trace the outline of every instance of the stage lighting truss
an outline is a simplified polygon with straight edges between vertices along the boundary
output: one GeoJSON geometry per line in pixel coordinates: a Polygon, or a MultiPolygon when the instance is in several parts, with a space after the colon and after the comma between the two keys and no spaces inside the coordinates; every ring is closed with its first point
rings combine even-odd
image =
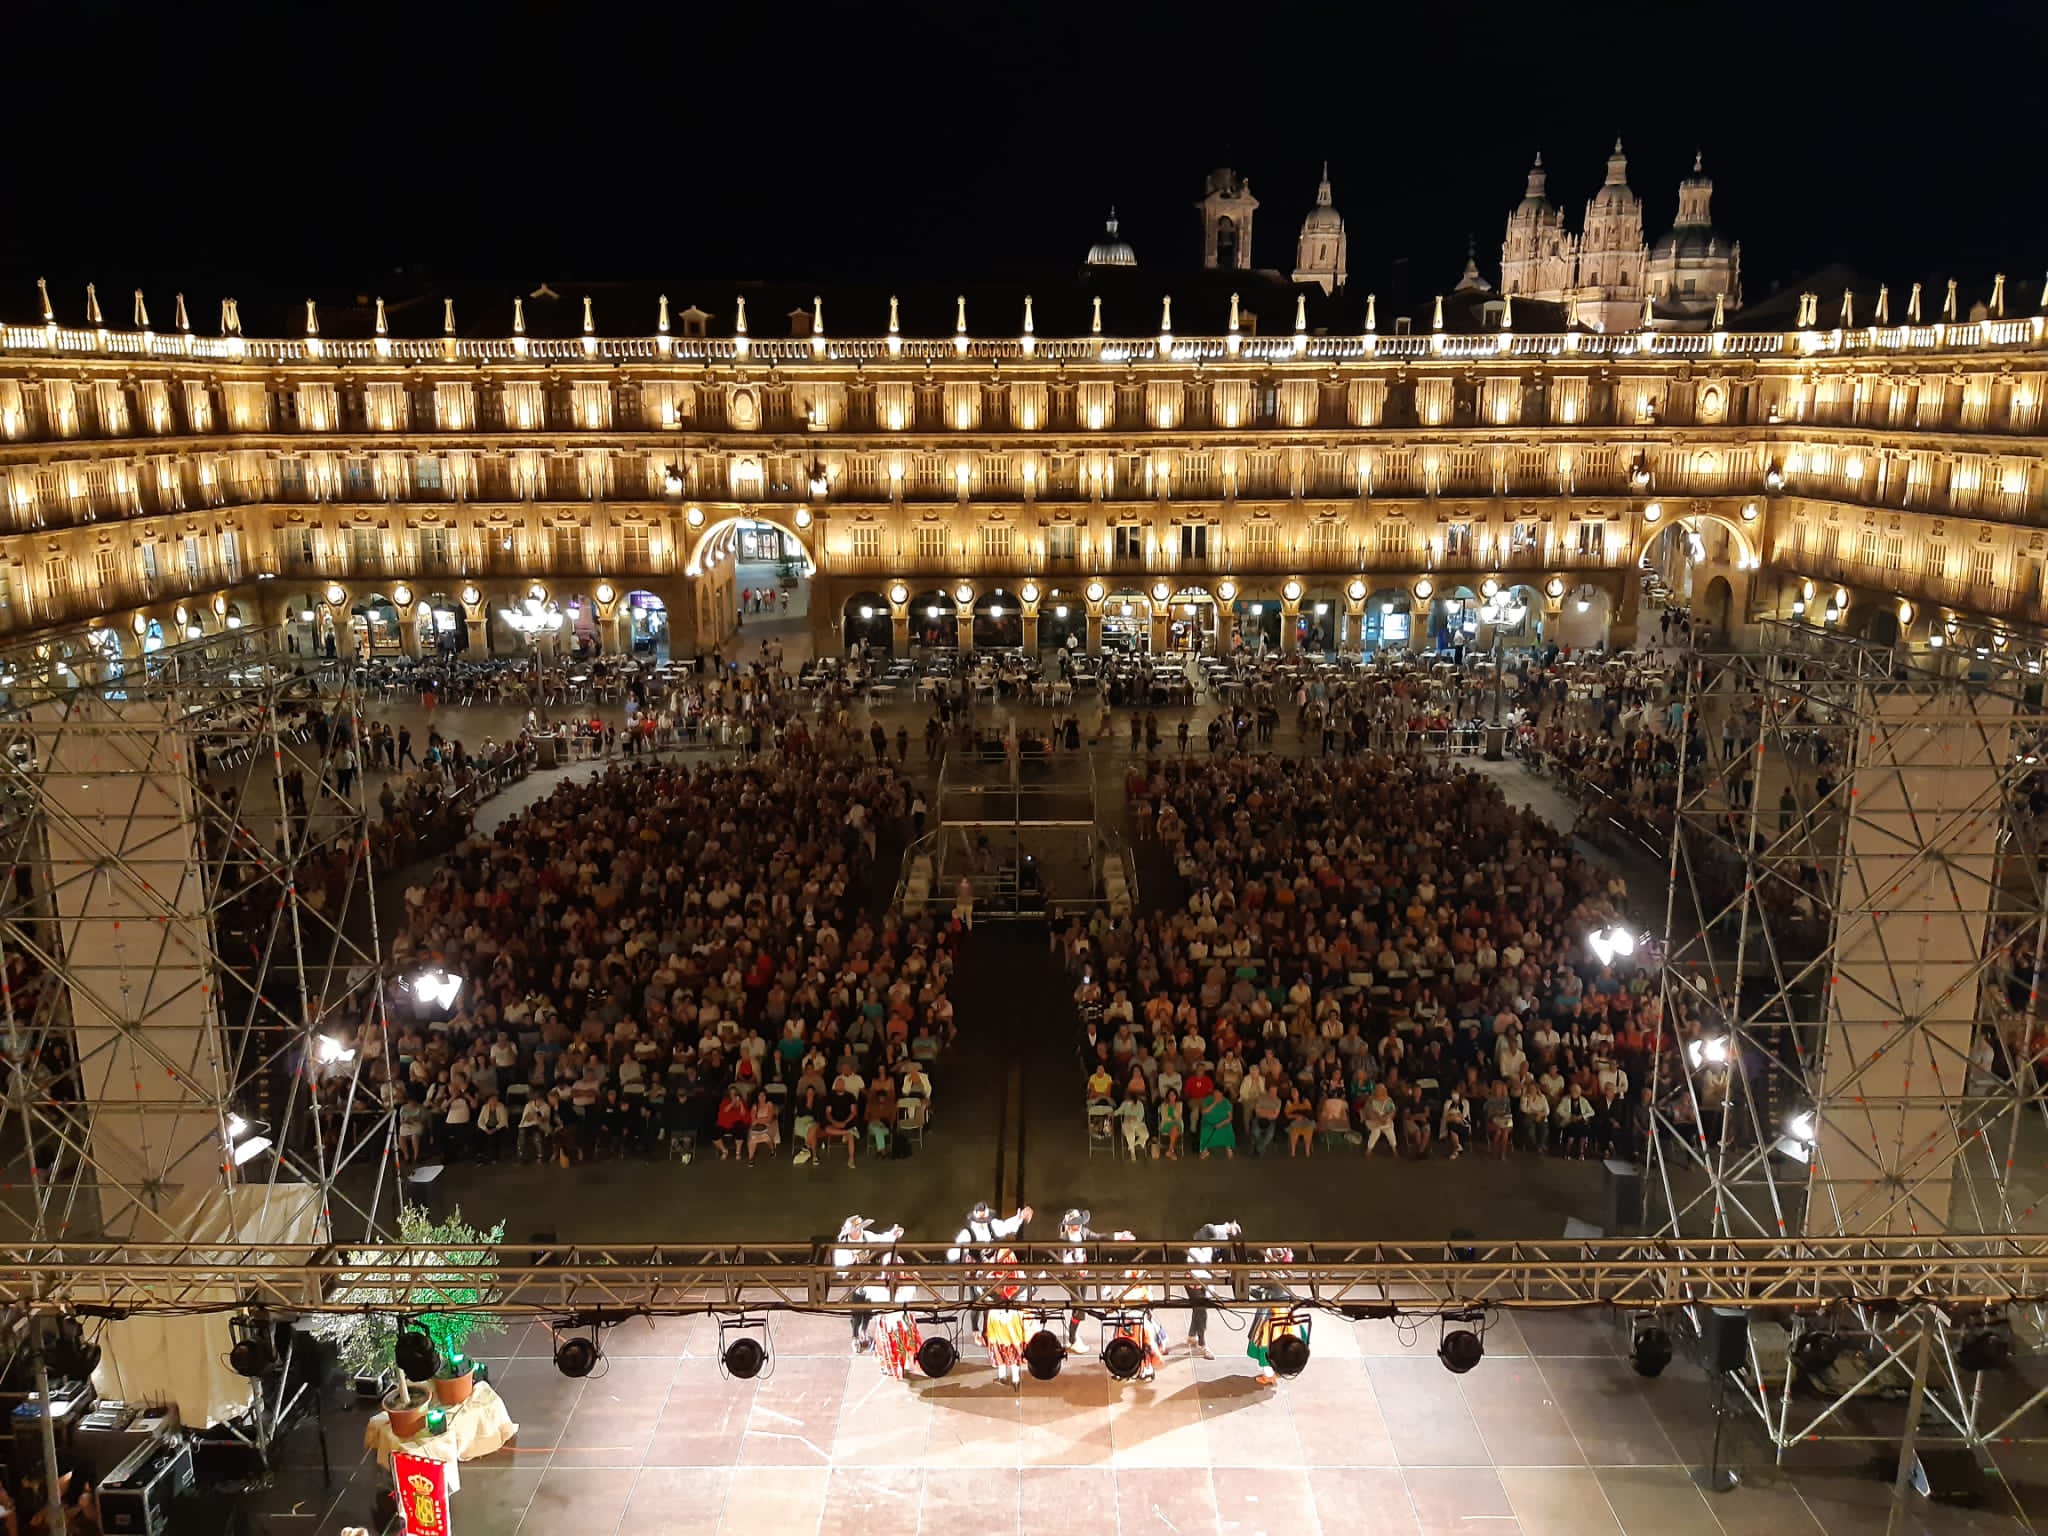
{"type": "MultiPolygon", "coordinates": [[[[0,755],[0,857],[22,877],[0,894],[0,966],[19,966],[19,980],[0,1016],[0,1051],[15,1061],[68,1053],[83,1087],[79,1096],[0,1092],[0,1223],[37,1241],[83,1234],[149,1240],[183,1238],[181,1223],[236,1201],[301,1214],[309,1242],[385,1237],[396,1225],[395,1118],[364,1069],[388,1047],[364,774],[345,796],[323,778],[323,752],[307,717],[316,695],[279,631],[245,625],[133,658],[110,657],[82,630],[0,648],[0,675],[10,682],[0,722],[15,749],[0,755]],[[309,814],[288,814],[286,785],[303,782],[309,814]]],[[[316,700],[361,739],[363,722],[352,668],[316,700]]]]}
{"type": "Polygon", "coordinates": [[[765,1316],[741,1315],[720,1318],[718,1326],[718,1355],[721,1375],[730,1379],[751,1380],[772,1374],[773,1359],[768,1322],[765,1316]]]}
{"type": "MultiPolygon", "coordinates": [[[[1670,871],[1660,1029],[1692,1031],[1657,1043],[1683,1066],[1675,1088],[1653,1104],[1644,1234],[1659,1243],[1765,1240],[1797,1245],[1904,1240],[2023,1252],[2035,1193],[2017,1183],[2036,1163],[2022,1142],[2048,1128],[2048,1074],[2028,1066],[2048,964],[2048,879],[2032,809],[2048,715],[2024,671],[1998,656],[1948,674],[1822,627],[1768,621],[1756,651],[1691,659],[1673,685],[1689,722],[1711,744],[1733,699],[1761,701],[1745,750],[1682,763],[1667,840],[1649,852],[1670,871]],[[1818,797],[1815,765],[1826,757],[1833,788],[1818,797]]],[[[1729,1380],[1780,1453],[1805,1440],[1861,1433],[1834,1420],[1859,1395],[1921,1386],[1929,1425],[1973,1448],[2004,1435],[2048,1393],[1979,1390],[1978,1365],[2048,1333],[2042,1286],[2030,1266],[2017,1266],[2003,1298],[2016,1304],[2007,1326],[1954,1320],[1940,1279],[1921,1289],[1865,1285],[1849,1274],[1813,1290],[1824,1316],[1796,1304],[1751,1314],[1756,1364],[1729,1380]]]]}

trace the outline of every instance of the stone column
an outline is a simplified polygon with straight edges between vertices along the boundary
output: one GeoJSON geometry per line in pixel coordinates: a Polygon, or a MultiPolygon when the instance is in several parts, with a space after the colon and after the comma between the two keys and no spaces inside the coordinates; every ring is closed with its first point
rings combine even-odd
{"type": "Polygon", "coordinates": [[[1292,654],[1298,650],[1298,639],[1297,626],[1300,610],[1299,600],[1289,601],[1283,596],[1281,601],[1282,617],[1280,632],[1280,647],[1283,655],[1292,654]]]}

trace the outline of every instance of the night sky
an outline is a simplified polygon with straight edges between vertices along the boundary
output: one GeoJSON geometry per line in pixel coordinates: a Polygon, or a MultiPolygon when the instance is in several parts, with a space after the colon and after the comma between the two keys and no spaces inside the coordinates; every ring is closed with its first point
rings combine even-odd
{"type": "Polygon", "coordinates": [[[1833,262],[1894,285],[1961,276],[1967,295],[2006,269],[2031,307],[2048,264],[2039,73],[2048,7],[2012,6],[1568,5],[1113,5],[713,6],[277,7],[237,12],[158,4],[38,6],[10,19],[5,209],[0,219],[0,318],[31,319],[36,275],[48,275],[61,312],[79,310],[88,278],[117,323],[139,283],[163,309],[182,287],[203,326],[219,293],[280,301],[415,292],[443,283],[760,278],[896,283],[1073,270],[1114,202],[1142,266],[1166,274],[1197,260],[1195,201],[1211,165],[1234,164],[1261,200],[1253,248],[1258,266],[1285,268],[1326,156],[1358,273],[1406,259],[1453,282],[1474,236],[1483,268],[1497,270],[1502,223],[1539,148],[1574,228],[1619,133],[1654,241],[1697,148],[1715,180],[1716,225],[1740,240],[1750,300],[1833,262]]]}

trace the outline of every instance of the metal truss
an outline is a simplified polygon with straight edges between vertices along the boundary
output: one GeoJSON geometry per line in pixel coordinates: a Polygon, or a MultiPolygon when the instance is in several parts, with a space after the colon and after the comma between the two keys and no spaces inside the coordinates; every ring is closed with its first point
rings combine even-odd
{"type": "Polygon", "coordinates": [[[313,712],[346,726],[360,761],[363,723],[350,679],[313,679],[273,630],[236,629],[126,660],[80,633],[0,652],[0,841],[10,873],[0,896],[0,1233],[34,1242],[89,1236],[173,1239],[257,1237],[275,1210],[313,1211],[319,1235],[374,1235],[396,1214],[393,1115],[365,1068],[389,1055],[362,776],[343,794],[313,712]],[[287,790],[303,784],[304,813],[295,812],[287,790]]]}
{"type": "MultiPolygon", "coordinates": [[[[1645,1226],[1661,1241],[1784,1239],[1806,1247],[1840,1241],[1966,1242],[1986,1256],[2032,1252],[2033,1198],[2016,1179],[2048,1124],[2048,1092],[2030,1058],[2048,900],[2029,804],[2048,721],[2037,688],[2002,669],[1938,672],[1815,626],[1772,623],[1757,652],[1694,658],[1679,683],[1696,755],[1681,763],[1671,815],[1667,926],[1645,1226]],[[1713,750],[1732,712],[1740,747],[1728,755],[1713,750]]],[[[1974,1375],[1957,1367],[1950,1331],[1917,1312],[1856,1297],[1778,1317],[1750,1337],[1750,1365],[1736,1386],[1781,1451],[1804,1439],[1854,1436],[1852,1407],[1910,1384],[1927,1417],[1974,1444],[2010,1427],[1987,1421],[1974,1375]],[[1851,1341],[1859,1367],[1816,1366],[1851,1341]]],[[[2045,1314],[2020,1286],[2012,1325],[2037,1340],[2045,1314]]]]}
{"type": "MultiPolygon", "coordinates": [[[[1266,1258],[1268,1244],[1228,1246],[1196,1264],[1181,1243],[1099,1241],[1076,1263],[1063,1245],[1020,1243],[1004,1272],[1028,1277],[1034,1305],[1089,1304],[1137,1283],[1168,1288],[1158,1306],[1185,1305],[1189,1285],[1249,1298],[1252,1286],[1278,1280],[1307,1304],[1385,1315],[1493,1308],[1532,1310],[1603,1306],[1651,1311],[1707,1306],[1891,1317],[1932,1306],[1964,1316],[2048,1299],[2048,1237],[1882,1238],[1758,1239],[1631,1239],[1287,1245],[1292,1256],[1281,1266],[1266,1258]]],[[[450,1266],[439,1250],[393,1244],[314,1247],[222,1242],[0,1243],[0,1304],[107,1314],[184,1312],[258,1306],[298,1312],[355,1312],[350,1288],[477,1287],[479,1269],[450,1266]]],[[[836,1267],[830,1242],[786,1245],[502,1245],[490,1259],[487,1297],[468,1309],[503,1316],[554,1317],[581,1313],[682,1314],[723,1310],[843,1311],[868,1308],[855,1289],[876,1279],[876,1266],[836,1267]]],[[[949,1245],[903,1243],[887,1255],[891,1284],[913,1290],[915,1308],[949,1313],[981,1305],[981,1286],[997,1284],[987,1264],[949,1258],[949,1245]]]]}

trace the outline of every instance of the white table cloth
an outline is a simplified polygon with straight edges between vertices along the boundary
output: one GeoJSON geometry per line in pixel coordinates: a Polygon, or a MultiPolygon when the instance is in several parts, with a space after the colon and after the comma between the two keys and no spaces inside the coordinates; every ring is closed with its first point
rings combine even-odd
{"type": "Polygon", "coordinates": [[[468,1401],[448,1411],[447,1421],[439,1435],[424,1431],[410,1440],[400,1440],[391,1430],[388,1413],[380,1412],[365,1426],[364,1449],[374,1452],[381,1466],[390,1467],[393,1452],[401,1449],[452,1463],[479,1458],[500,1449],[516,1435],[518,1427],[509,1417],[505,1406],[488,1382],[476,1382],[468,1401]]]}

